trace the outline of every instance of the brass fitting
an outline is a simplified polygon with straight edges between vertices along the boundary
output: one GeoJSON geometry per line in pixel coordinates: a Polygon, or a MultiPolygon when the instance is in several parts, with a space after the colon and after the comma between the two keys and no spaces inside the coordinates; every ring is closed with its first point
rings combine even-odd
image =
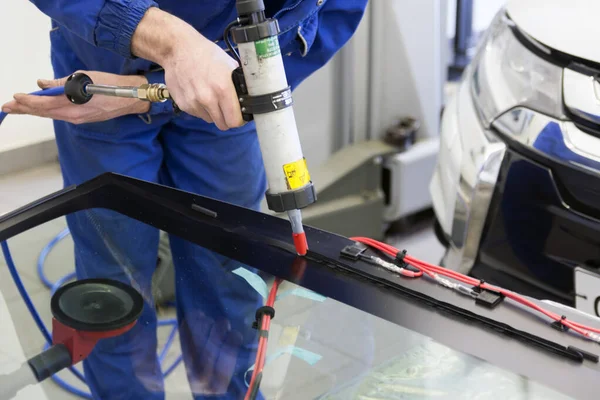
{"type": "Polygon", "coordinates": [[[139,86],[137,90],[137,95],[139,99],[144,100],[151,102],[164,102],[170,98],[170,94],[165,84],[144,84],[139,86]]]}

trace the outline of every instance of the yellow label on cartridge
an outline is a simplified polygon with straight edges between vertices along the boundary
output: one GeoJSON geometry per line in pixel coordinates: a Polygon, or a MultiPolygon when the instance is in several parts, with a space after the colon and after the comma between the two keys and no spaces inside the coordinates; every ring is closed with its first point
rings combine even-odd
{"type": "Polygon", "coordinates": [[[304,158],[295,162],[284,165],[283,167],[287,182],[287,186],[289,190],[295,190],[300,188],[304,186],[310,182],[311,178],[307,167],[307,163],[305,158],[304,158]]]}

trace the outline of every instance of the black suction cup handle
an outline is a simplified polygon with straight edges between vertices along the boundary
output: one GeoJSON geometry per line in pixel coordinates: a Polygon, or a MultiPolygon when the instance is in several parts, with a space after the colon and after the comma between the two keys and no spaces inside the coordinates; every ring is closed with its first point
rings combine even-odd
{"type": "Polygon", "coordinates": [[[85,89],[88,84],[93,84],[93,82],[89,76],[85,74],[81,73],[75,73],[70,76],[67,80],[65,84],[65,94],[68,99],[74,104],[78,104],[79,105],[87,103],[92,97],[92,95],[88,94],[85,89]]]}

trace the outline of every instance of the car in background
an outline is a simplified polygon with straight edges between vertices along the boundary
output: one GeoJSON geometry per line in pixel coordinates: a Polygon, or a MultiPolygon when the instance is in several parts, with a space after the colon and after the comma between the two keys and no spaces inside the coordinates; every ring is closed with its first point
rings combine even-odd
{"type": "Polygon", "coordinates": [[[600,141],[600,25],[596,22],[600,11],[600,2],[592,0],[513,0],[499,12],[484,36],[471,63],[464,72],[457,92],[446,106],[441,127],[441,145],[438,162],[430,186],[437,222],[438,237],[448,246],[442,262],[444,266],[533,297],[561,302],[600,316],[600,141]]]}

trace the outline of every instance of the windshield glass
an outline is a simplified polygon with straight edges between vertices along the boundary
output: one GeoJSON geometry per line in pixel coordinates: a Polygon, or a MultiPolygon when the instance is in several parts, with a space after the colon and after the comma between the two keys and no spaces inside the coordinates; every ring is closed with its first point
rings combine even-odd
{"type": "MultiPolygon", "coordinates": [[[[252,378],[260,333],[252,327],[258,308],[265,304],[275,281],[272,276],[205,250],[112,211],[91,209],[56,219],[18,235],[8,241],[15,269],[25,292],[40,317],[40,325],[71,350],[69,355],[80,359],[72,371],[66,369],[38,384],[27,361],[38,360],[48,345],[17,287],[4,257],[0,259],[0,399],[74,399],[89,398],[104,399],[244,399],[252,378]],[[64,325],[75,320],[97,330],[101,325],[112,330],[113,337],[99,338],[99,332],[80,334],[64,325]],[[124,283],[124,287],[104,286],[96,281],[65,292],[75,281],[87,283],[91,279],[107,279],[124,283]],[[138,317],[135,327],[123,332],[128,317],[138,317]],[[70,233],[67,225],[86,227],[79,235],[70,233]],[[137,307],[136,295],[143,308],[142,314],[127,313],[137,307]],[[58,307],[63,312],[55,322],[52,309],[58,307]]],[[[285,281],[278,286],[274,318],[269,328],[265,365],[256,399],[392,399],[563,399],[567,397],[523,377],[447,347],[427,337],[285,281]]],[[[0,201],[0,216],[61,188],[62,182],[56,165],[0,179],[0,185],[9,194],[0,201]]],[[[60,360],[60,352],[33,364],[41,371],[60,360]]]]}
{"type": "MultiPolygon", "coordinates": [[[[137,222],[133,230],[123,235],[126,217],[106,210],[87,210],[68,216],[69,220],[85,221],[90,230],[87,237],[77,239],[77,251],[67,228],[67,219],[60,218],[19,235],[9,241],[18,272],[31,299],[47,328],[52,331],[51,293],[74,279],[75,265],[80,278],[108,278],[126,283],[142,294],[144,310],[134,328],[124,335],[99,340],[90,355],[75,367],[85,378],[87,385],[66,369],[41,384],[30,385],[9,398],[64,399],[90,398],[90,390],[99,398],[164,398],[171,399],[214,398],[244,398],[253,371],[259,334],[252,326],[256,311],[264,302],[275,279],[240,263],[205,251],[196,246],[137,222]],[[111,239],[118,233],[119,241],[111,239]]],[[[426,337],[287,282],[281,282],[275,304],[276,315],[270,327],[268,347],[258,398],[271,399],[482,399],[507,398],[552,400],[568,398],[541,385],[472,357],[452,350],[426,337]]],[[[3,389],[16,385],[19,367],[28,359],[37,355],[45,348],[45,340],[34,322],[12,280],[5,262],[1,260],[0,283],[0,315],[2,320],[1,379],[3,389]]],[[[79,292],[63,305],[69,314],[83,308],[82,320],[89,323],[99,318],[110,319],[133,304],[124,301],[117,305],[85,300],[86,293],[79,292]],[[94,307],[104,307],[101,313],[94,313],[94,307]]]]}

